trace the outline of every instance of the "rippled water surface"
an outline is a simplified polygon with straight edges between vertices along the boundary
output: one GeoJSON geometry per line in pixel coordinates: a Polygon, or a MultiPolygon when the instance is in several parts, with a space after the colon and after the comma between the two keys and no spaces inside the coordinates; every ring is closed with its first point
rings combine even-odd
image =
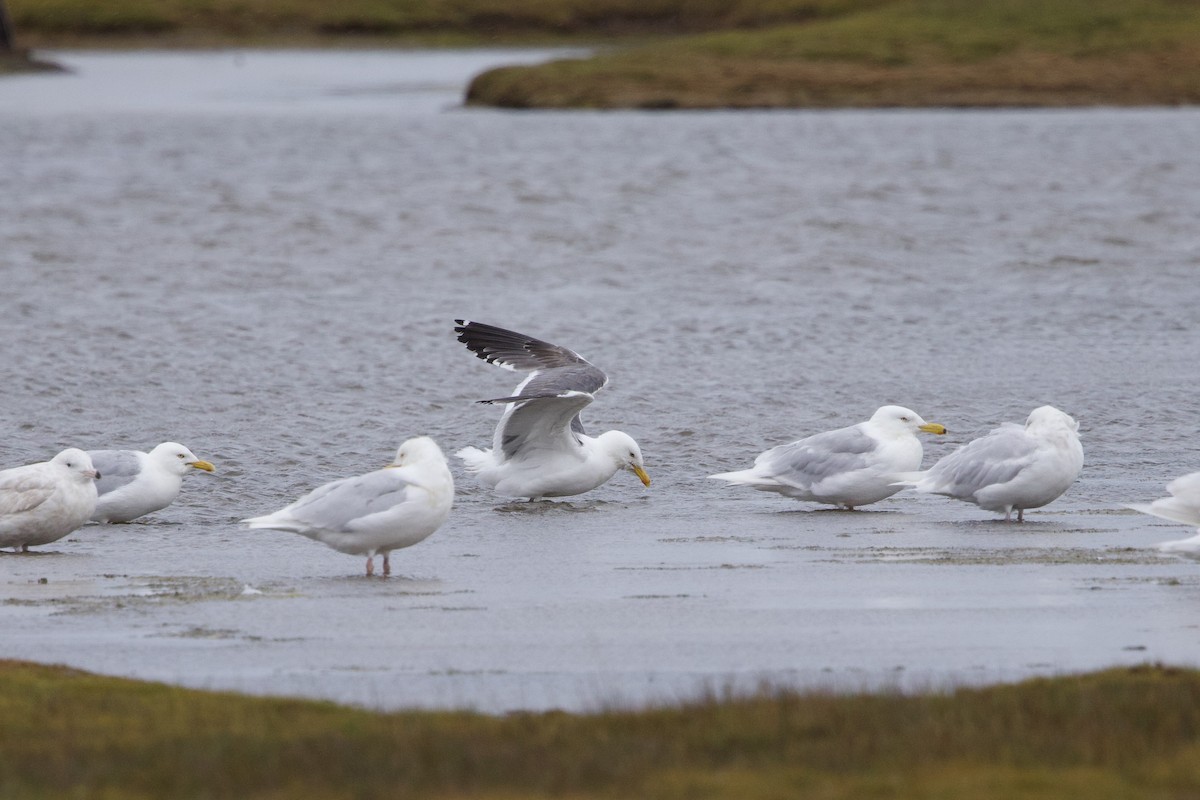
{"type": "Polygon", "coordinates": [[[179,502],[138,525],[88,527],[32,556],[0,555],[0,654],[198,686],[326,697],[380,707],[579,708],[686,697],[707,687],[777,684],[847,688],[975,683],[1146,661],[1200,663],[1200,576],[1196,563],[1158,555],[1151,545],[1191,531],[1122,510],[1123,503],[1156,498],[1169,478],[1199,468],[1200,182],[1196,110],[717,113],[508,113],[458,108],[463,83],[486,65],[548,56],[544,53],[55,53],[75,74],[0,79],[0,360],[4,467],[46,459],[65,446],[142,448],[177,439],[217,465],[217,474],[189,476],[179,502]],[[617,426],[640,440],[654,484],[647,491],[628,473],[573,501],[513,505],[480,489],[454,464],[460,491],[450,521],[427,542],[393,555],[398,577],[366,580],[362,561],[284,532],[244,530],[237,520],[276,509],[319,483],[384,465],[404,437],[428,432],[447,450],[488,443],[497,411],[472,402],[511,389],[515,377],[471,357],[450,330],[457,316],[502,324],[576,348],[610,373],[611,383],[585,417],[593,432],[617,426]],[[1087,461],[1077,485],[1019,527],[959,502],[904,494],[851,514],[707,482],[704,475],[746,466],[765,447],[860,420],[887,402],[905,403],[952,432],[926,444],[926,463],[990,428],[1050,402],[1079,418],[1087,461]]]}

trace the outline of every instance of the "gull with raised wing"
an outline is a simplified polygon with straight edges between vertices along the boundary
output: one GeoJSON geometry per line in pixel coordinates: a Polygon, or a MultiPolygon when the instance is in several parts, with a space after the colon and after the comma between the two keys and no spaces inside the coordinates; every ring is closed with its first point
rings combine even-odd
{"type": "Polygon", "coordinates": [[[581,494],[606,483],[619,469],[633,472],[646,487],[650,484],[639,445],[628,434],[615,430],[593,437],[586,434],[579,415],[609,381],[605,373],[574,351],[526,335],[479,322],[456,320],[458,337],[478,358],[507,369],[529,373],[511,395],[478,402],[505,406],[488,451],[469,446],[456,452],[470,472],[499,494],[532,500],[581,494]]]}
{"type": "Polygon", "coordinates": [[[942,424],[925,422],[917,413],[905,407],[889,405],[878,409],[869,420],[852,426],[824,432],[760,453],[752,468],[708,476],[732,484],[781,494],[795,499],[833,505],[849,510],[880,501],[900,491],[901,487],[892,485],[899,474],[920,468],[924,448],[916,435],[918,431],[942,435],[947,431],[942,424]]]}

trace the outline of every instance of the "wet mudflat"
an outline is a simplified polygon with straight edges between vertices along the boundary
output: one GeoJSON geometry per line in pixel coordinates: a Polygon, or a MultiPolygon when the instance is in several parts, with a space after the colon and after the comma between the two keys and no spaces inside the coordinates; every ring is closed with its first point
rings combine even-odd
{"type": "Polygon", "coordinates": [[[53,54],[77,72],[0,81],[3,212],[0,217],[3,466],[46,459],[65,446],[140,448],[175,439],[217,465],[216,475],[190,475],[179,502],[139,524],[88,527],[33,556],[0,555],[0,654],[196,686],[325,697],[380,707],[572,708],[676,699],[725,686],[919,687],[986,682],[1144,661],[1200,663],[1200,566],[1151,549],[1191,531],[1121,509],[1159,495],[1167,479],[1200,468],[1196,205],[1195,110],[912,112],[519,114],[459,109],[460,88],[474,70],[549,53],[241,53],[53,54]],[[406,436],[429,433],[448,451],[489,442],[497,411],[472,402],[510,390],[515,378],[472,357],[451,333],[456,316],[507,325],[579,349],[613,378],[584,419],[593,433],[616,426],[640,441],[654,484],[647,490],[630,474],[573,501],[523,505],[489,495],[454,465],[460,491],[449,522],[427,542],[393,556],[394,578],[366,580],[361,561],[284,532],[246,531],[237,520],[276,509],[319,483],[382,466],[406,436]],[[1079,418],[1087,463],[1065,497],[1015,527],[963,503],[901,494],[858,513],[834,512],[705,480],[707,474],[741,467],[770,445],[864,419],[886,402],[908,405],[952,432],[926,441],[926,463],[997,424],[1049,402],[1079,418]]]}

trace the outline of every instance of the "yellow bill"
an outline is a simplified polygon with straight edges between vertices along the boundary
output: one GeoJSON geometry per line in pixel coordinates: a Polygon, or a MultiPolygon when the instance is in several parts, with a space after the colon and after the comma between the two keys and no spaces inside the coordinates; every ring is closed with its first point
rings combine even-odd
{"type": "Polygon", "coordinates": [[[641,481],[643,485],[648,487],[651,483],[651,480],[649,476],[643,468],[637,465],[631,465],[631,469],[641,481]]]}

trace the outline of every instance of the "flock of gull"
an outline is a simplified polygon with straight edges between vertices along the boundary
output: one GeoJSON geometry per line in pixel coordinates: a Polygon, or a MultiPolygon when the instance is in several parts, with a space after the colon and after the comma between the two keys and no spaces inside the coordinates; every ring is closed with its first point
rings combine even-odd
{"type": "MultiPolygon", "coordinates": [[[[917,433],[946,434],[945,426],[925,421],[911,409],[888,404],[857,425],[821,433],[765,451],[746,469],[709,476],[732,484],[850,510],[883,500],[906,488],[951,497],[1023,522],[1025,510],[1046,506],[1066,491],[1082,470],[1083,456],[1076,420],[1050,405],[1033,409],[1023,425],[1008,423],[958,448],[922,472],[923,449],[917,433]]],[[[632,472],[646,486],[651,485],[639,446],[628,434],[611,430],[593,438],[585,432],[580,416],[609,378],[575,351],[509,330],[472,321],[456,320],[458,339],[481,360],[528,375],[510,395],[478,402],[504,406],[489,449],[467,447],[456,452],[468,471],[499,495],[532,500],[578,495],[602,485],[622,469],[632,472]]],[[[168,506],[178,496],[185,473],[215,469],[182,445],[168,441],[148,451],[66,449],[48,461],[0,471],[0,546],[22,551],[61,539],[87,523],[125,523],[168,506]]],[[[381,555],[383,575],[390,574],[389,552],[422,542],[447,520],[454,497],[454,482],[444,454],[432,438],[421,436],[404,441],[388,467],[325,484],[277,512],[244,520],[250,527],[296,532],[346,554],[366,556],[366,575],[374,574],[375,555],[381,555]]],[[[1200,475],[1197,471],[1167,484],[1170,496],[1132,509],[1200,528],[1200,475]]],[[[1200,535],[1160,546],[1167,551],[1200,552],[1200,535]]]]}

